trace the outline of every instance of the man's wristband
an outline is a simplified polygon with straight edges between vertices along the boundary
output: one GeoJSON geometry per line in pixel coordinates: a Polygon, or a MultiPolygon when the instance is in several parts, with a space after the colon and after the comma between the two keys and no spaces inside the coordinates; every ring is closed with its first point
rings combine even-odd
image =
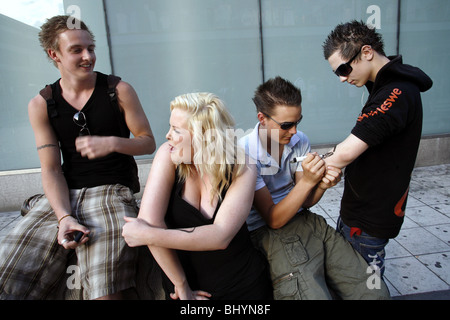
{"type": "Polygon", "coordinates": [[[58,220],[58,227],[60,223],[64,218],[71,216],[70,214],[67,214],[65,215],[58,220]]]}

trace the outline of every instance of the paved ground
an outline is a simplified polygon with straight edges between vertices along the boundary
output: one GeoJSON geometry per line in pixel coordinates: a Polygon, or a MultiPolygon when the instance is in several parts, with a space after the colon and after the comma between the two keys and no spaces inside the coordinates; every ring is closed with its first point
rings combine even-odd
{"type": "MultiPolygon", "coordinates": [[[[417,168],[413,172],[411,187],[407,205],[405,220],[399,235],[394,239],[390,241],[386,248],[386,254],[387,258],[385,276],[386,282],[390,290],[392,297],[399,299],[415,299],[419,298],[428,299],[450,299],[450,164],[417,168]]],[[[335,226],[339,211],[339,205],[343,189],[342,181],[338,186],[328,191],[312,211],[324,216],[328,221],[330,225],[335,226]]]]}
{"type": "MultiPolygon", "coordinates": [[[[450,300],[450,164],[417,168],[413,171],[413,177],[407,205],[406,216],[402,229],[398,237],[390,241],[386,249],[387,260],[386,265],[385,278],[393,298],[401,300],[405,299],[412,300],[420,299],[441,300],[450,300]]],[[[311,210],[326,217],[330,225],[335,226],[339,211],[339,206],[343,187],[342,183],[328,191],[320,202],[311,210]]],[[[5,212],[0,214],[0,241],[7,233],[20,219],[20,212],[5,212]]]]}

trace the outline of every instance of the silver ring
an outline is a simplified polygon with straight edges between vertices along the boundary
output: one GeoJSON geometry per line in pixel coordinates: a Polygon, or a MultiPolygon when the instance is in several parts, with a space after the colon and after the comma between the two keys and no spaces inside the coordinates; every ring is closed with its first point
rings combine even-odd
{"type": "Polygon", "coordinates": [[[69,241],[67,240],[69,239],[64,238],[61,242],[61,245],[69,241]]]}

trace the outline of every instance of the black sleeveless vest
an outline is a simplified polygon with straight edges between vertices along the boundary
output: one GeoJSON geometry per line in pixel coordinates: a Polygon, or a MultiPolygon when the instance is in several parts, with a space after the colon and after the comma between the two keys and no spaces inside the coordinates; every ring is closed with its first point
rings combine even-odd
{"type": "MultiPolygon", "coordinates": [[[[113,153],[101,158],[90,160],[76,151],[75,140],[78,136],[81,128],[73,120],[73,115],[79,111],[74,108],[62,97],[59,80],[51,85],[53,95],[54,105],[50,107],[47,99],[50,122],[60,143],[63,161],[62,168],[67,182],[70,189],[80,189],[86,187],[93,187],[108,184],[121,184],[130,188],[135,192],[139,192],[140,188],[138,179],[136,163],[133,156],[117,153],[113,153]]],[[[108,76],[98,72],[94,91],[86,104],[81,111],[85,114],[87,125],[91,135],[102,136],[115,136],[129,138],[130,132],[126,125],[123,115],[119,110],[118,103],[111,98],[108,91],[108,76]]]]}

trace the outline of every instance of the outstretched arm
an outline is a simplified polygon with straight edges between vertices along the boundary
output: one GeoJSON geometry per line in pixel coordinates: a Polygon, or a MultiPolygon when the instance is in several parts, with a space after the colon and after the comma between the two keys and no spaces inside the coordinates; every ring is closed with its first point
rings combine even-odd
{"type": "Polygon", "coordinates": [[[363,153],[367,150],[369,146],[363,141],[351,133],[345,140],[336,146],[333,155],[325,159],[326,164],[334,167],[342,169],[352,162],[363,153]]]}
{"type": "Polygon", "coordinates": [[[336,185],[341,179],[342,171],[340,171],[368,149],[368,145],[363,141],[352,134],[350,134],[343,142],[339,144],[331,151],[330,150],[331,155],[325,159],[327,170],[322,180],[311,194],[304,206],[306,207],[310,207],[316,204],[321,198],[327,189],[336,185]]]}

